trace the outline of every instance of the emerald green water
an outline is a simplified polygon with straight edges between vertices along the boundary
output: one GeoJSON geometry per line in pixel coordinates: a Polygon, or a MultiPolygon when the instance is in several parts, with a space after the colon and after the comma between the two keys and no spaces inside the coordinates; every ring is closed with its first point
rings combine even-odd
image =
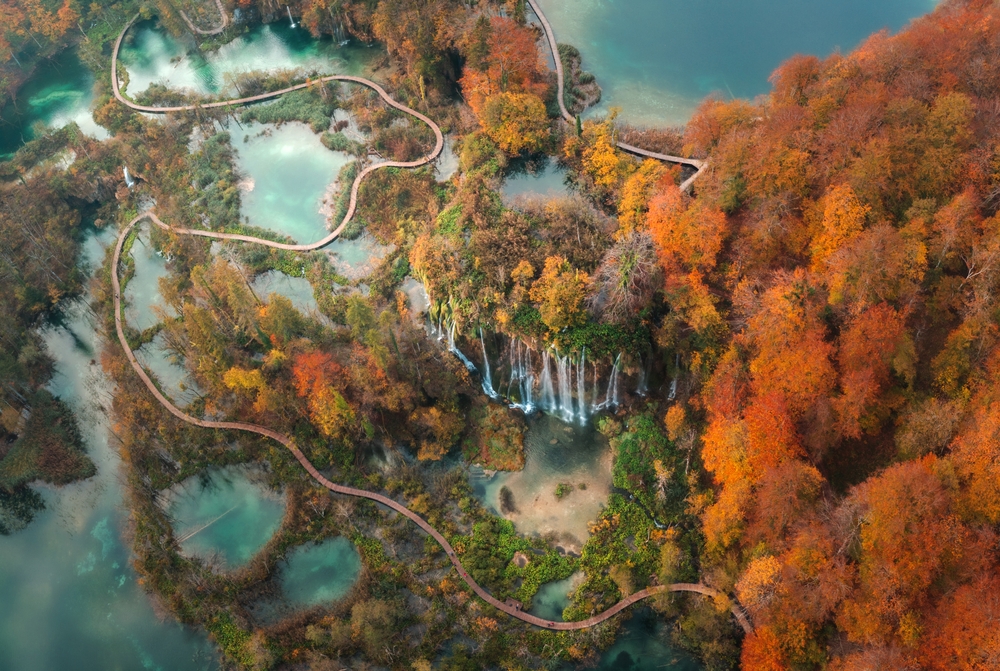
{"type": "Polygon", "coordinates": [[[241,213],[252,225],[288,235],[299,243],[310,243],[321,239],[328,234],[327,218],[323,211],[324,201],[334,198],[330,188],[336,181],[341,168],[353,159],[347,153],[327,150],[310,128],[300,123],[287,123],[279,127],[252,123],[229,129],[237,154],[237,167],[244,178],[241,184],[241,213]]]}
{"type": "Polygon", "coordinates": [[[512,202],[519,197],[534,197],[555,198],[569,195],[571,190],[569,185],[566,181],[566,170],[553,159],[547,157],[540,160],[519,164],[507,173],[503,184],[502,191],[505,201],[512,202]]]}
{"type": "Polygon", "coordinates": [[[184,554],[218,562],[222,568],[231,569],[245,564],[268,542],[280,525],[285,506],[282,498],[252,479],[253,473],[244,468],[213,469],[201,475],[191,477],[165,493],[166,509],[172,520],[175,536],[184,554]]]}
{"type": "Polygon", "coordinates": [[[142,227],[131,249],[131,255],[134,265],[134,272],[126,286],[123,295],[125,304],[124,315],[128,325],[141,331],[159,323],[161,314],[170,317],[175,316],[175,312],[163,299],[159,290],[159,280],[169,274],[166,265],[166,261],[162,254],[152,247],[149,236],[149,224],[142,227]]]}
{"type": "Polygon", "coordinates": [[[583,574],[577,573],[565,579],[554,581],[541,585],[538,591],[532,599],[530,613],[550,621],[563,621],[563,612],[570,603],[570,596],[582,582],[583,574]]]}
{"type": "Polygon", "coordinates": [[[254,293],[264,302],[269,302],[269,296],[273,293],[281,295],[289,299],[294,307],[301,312],[308,314],[317,314],[319,310],[311,285],[305,277],[292,277],[279,271],[273,270],[258,275],[251,284],[254,293]]]}
{"type": "Polygon", "coordinates": [[[551,415],[541,414],[529,419],[525,442],[526,467],[518,472],[501,472],[491,477],[478,479],[473,483],[475,493],[485,505],[513,522],[519,532],[531,535],[555,534],[558,538],[558,544],[568,551],[579,552],[589,535],[588,524],[596,521],[610,494],[612,479],[612,452],[608,443],[592,426],[569,425],[551,415]],[[511,491],[516,510],[503,513],[500,501],[500,489],[505,486],[511,491]],[[554,494],[560,483],[572,485],[573,490],[560,499],[554,494]]]}
{"type": "Polygon", "coordinates": [[[367,47],[352,40],[349,46],[340,47],[330,39],[315,40],[302,28],[292,29],[283,22],[251,28],[246,34],[211,52],[199,52],[192,38],[180,40],[167,34],[152,21],[144,21],[133,26],[121,51],[121,60],[129,72],[128,93],[133,96],[147,89],[151,83],[161,83],[173,89],[188,89],[203,94],[234,91],[231,80],[232,75],[246,72],[300,69],[326,74],[361,74],[372,61],[385,54],[380,47],[367,47]]]}
{"type": "Polygon", "coordinates": [[[81,62],[75,51],[67,50],[50,59],[43,61],[37,66],[33,76],[17,93],[16,99],[10,100],[0,108],[0,160],[16,151],[23,143],[35,137],[35,123],[45,127],[59,128],[75,121],[83,132],[98,139],[106,139],[108,135],[104,128],[97,125],[93,120],[90,109],[93,99],[94,77],[81,62]]]}
{"type": "Polygon", "coordinates": [[[300,606],[312,606],[337,600],[346,595],[354,584],[361,570],[360,556],[354,545],[345,537],[337,537],[320,543],[297,547],[290,552],[281,570],[280,581],[284,599],[292,604],[300,606]]]}
{"type": "Polygon", "coordinates": [[[162,331],[149,342],[144,344],[134,352],[137,358],[146,371],[154,377],[159,384],[162,391],[179,407],[185,407],[201,394],[202,390],[184,365],[184,361],[168,348],[164,335],[162,331]]]}
{"type": "Polygon", "coordinates": [[[704,97],[715,92],[727,97],[751,98],[769,91],[768,76],[782,61],[799,52],[825,56],[837,49],[847,52],[872,33],[885,28],[896,32],[913,18],[934,9],[935,0],[595,0],[538,0],[560,43],[571,43],[581,51],[584,69],[593,73],[603,90],[602,102],[591,113],[605,113],[611,105],[623,108],[623,118],[642,125],[683,124],[704,97]]]}
{"type": "Polygon", "coordinates": [[[670,631],[671,623],[664,622],[648,608],[636,607],[633,615],[624,625],[615,642],[600,658],[596,671],[659,671],[665,669],[669,671],[698,671],[703,668],[700,662],[688,654],[672,645],[670,639],[670,631]]]}

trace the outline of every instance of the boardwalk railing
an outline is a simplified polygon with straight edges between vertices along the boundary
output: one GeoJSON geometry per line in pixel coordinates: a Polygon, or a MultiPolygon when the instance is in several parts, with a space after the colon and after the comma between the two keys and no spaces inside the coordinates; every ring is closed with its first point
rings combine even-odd
{"type": "MultiPolygon", "coordinates": [[[[553,30],[546,17],[538,5],[536,0],[526,0],[539,20],[553,56],[557,78],[557,93],[559,108],[564,119],[570,123],[575,123],[575,118],[566,107],[564,94],[565,90],[564,69],[553,30]]],[[[624,151],[634,154],[666,162],[685,165],[696,168],[696,172],[678,187],[683,191],[689,190],[698,176],[700,176],[709,165],[706,161],[663,154],[639,148],[619,141],[616,145],[624,151]]]]}

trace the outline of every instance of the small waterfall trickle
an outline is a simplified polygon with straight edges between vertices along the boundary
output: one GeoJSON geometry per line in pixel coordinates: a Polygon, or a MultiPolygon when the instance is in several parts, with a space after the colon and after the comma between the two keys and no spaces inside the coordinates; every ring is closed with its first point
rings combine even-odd
{"type": "Polygon", "coordinates": [[[540,407],[545,410],[551,412],[556,409],[556,402],[553,385],[552,376],[550,370],[550,356],[547,349],[543,354],[543,363],[541,379],[541,392],[540,407]]]}
{"type": "Polygon", "coordinates": [[[572,368],[570,364],[568,355],[560,357],[556,352],[557,368],[556,366],[559,392],[559,410],[564,421],[568,423],[573,421],[574,417],[573,401],[571,392],[572,380],[572,368]]]}
{"type": "Polygon", "coordinates": [[[490,398],[495,400],[499,398],[499,394],[494,389],[492,383],[492,379],[489,359],[485,344],[485,338],[481,327],[479,332],[482,347],[483,361],[483,371],[481,377],[481,382],[483,390],[490,398]]]}
{"type": "Polygon", "coordinates": [[[593,382],[593,388],[594,392],[593,400],[590,407],[591,413],[595,413],[601,408],[600,399],[599,370],[596,360],[593,364],[594,371],[593,382]]]}
{"type": "Polygon", "coordinates": [[[513,340],[510,349],[510,355],[511,375],[507,391],[507,398],[512,399],[512,393],[515,389],[519,397],[517,401],[511,400],[510,407],[522,410],[526,414],[531,415],[536,409],[533,399],[534,376],[531,364],[530,349],[527,345],[523,345],[520,340],[513,340]]]}
{"type": "Polygon", "coordinates": [[[296,28],[296,25],[290,11],[290,7],[286,4],[286,8],[290,22],[290,26],[292,29],[296,28]]]}
{"type": "Polygon", "coordinates": [[[619,353],[615,360],[609,380],[604,402],[598,405],[597,409],[605,409],[619,406],[619,372],[622,355],[619,353]]]}
{"type": "Polygon", "coordinates": [[[643,397],[647,396],[648,392],[649,377],[652,365],[652,356],[649,356],[645,365],[641,366],[637,385],[636,394],[643,397]]]}
{"type": "Polygon", "coordinates": [[[130,175],[127,166],[123,166],[124,177],[126,184],[129,189],[134,188],[135,182],[130,175]]]}
{"type": "Polygon", "coordinates": [[[679,373],[679,352],[675,359],[675,369],[674,376],[671,382],[669,395],[667,400],[675,400],[677,392],[678,381],[679,373]]]}
{"type": "Polygon", "coordinates": [[[474,373],[478,372],[476,366],[459,350],[455,344],[455,339],[456,323],[453,322],[448,332],[448,338],[447,349],[459,359],[465,366],[470,373],[474,373]]]}
{"type": "MultiPolygon", "coordinates": [[[[350,41],[344,28],[342,20],[336,19],[334,21],[333,37],[334,41],[338,43],[339,46],[346,46],[350,41]]],[[[331,15],[332,17],[332,10],[331,15]]]]}
{"type": "Polygon", "coordinates": [[[588,409],[586,399],[585,376],[585,359],[586,349],[582,349],[580,358],[577,364],[577,404],[578,410],[577,415],[581,425],[585,425],[588,419],[588,409]]]}
{"type": "Polygon", "coordinates": [[[521,381],[523,402],[525,406],[525,411],[529,414],[536,410],[533,401],[534,373],[531,360],[531,349],[526,344],[524,347],[524,356],[522,359],[522,374],[521,381]]]}
{"type": "Polygon", "coordinates": [[[620,388],[620,374],[621,353],[619,353],[614,364],[611,377],[611,381],[609,384],[609,391],[611,391],[611,402],[616,409],[620,404],[620,398],[619,394],[620,388]]]}

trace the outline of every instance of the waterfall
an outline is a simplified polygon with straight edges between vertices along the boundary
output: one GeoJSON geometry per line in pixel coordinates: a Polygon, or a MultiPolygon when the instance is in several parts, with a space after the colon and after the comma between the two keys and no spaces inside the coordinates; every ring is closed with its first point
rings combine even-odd
{"type": "Polygon", "coordinates": [[[506,397],[511,398],[511,390],[516,388],[519,398],[519,402],[511,402],[509,407],[520,409],[526,414],[531,415],[536,409],[533,399],[533,393],[534,379],[530,356],[530,348],[525,344],[522,349],[522,343],[518,340],[514,340],[510,348],[511,374],[506,397]]]}
{"type": "Polygon", "coordinates": [[[557,376],[559,391],[559,403],[562,417],[567,423],[572,422],[574,418],[573,401],[571,392],[572,382],[572,369],[568,355],[560,357],[556,353],[557,367],[557,376]]]}
{"type": "MultiPolygon", "coordinates": [[[[519,360],[519,341],[512,341],[508,349],[508,354],[510,369],[510,376],[507,387],[506,396],[510,400],[512,389],[516,380],[519,380],[519,372],[518,368],[519,360]]],[[[517,407],[512,402],[511,407],[517,407]]]]}
{"type": "Polygon", "coordinates": [[[577,366],[577,399],[578,415],[581,425],[585,425],[588,418],[588,410],[586,400],[585,377],[585,347],[581,352],[581,356],[577,366]]]}
{"type": "Polygon", "coordinates": [[[598,405],[597,409],[603,409],[610,408],[613,404],[616,408],[619,404],[619,372],[622,353],[619,353],[615,360],[609,380],[607,389],[605,399],[602,403],[598,405]]]}
{"type": "Polygon", "coordinates": [[[480,337],[482,348],[484,370],[481,376],[481,380],[483,391],[491,398],[495,400],[499,398],[499,394],[494,389],[492,383],[491,371],[482,328],[480,328],[480,337]]]}
{"type": "Polygon", "coordinates": [[[290,26],[292,29],[296,28],[296,25],[290,11],[290,7],[286,4],[286,9],[288,12],[288,16],[290,20],[290,26]]]}
{"type": "Polygon", "coordinates": [[[477,369],[475,365],[459,350],[455,344],[455,338],[456,324],[453,322],[448,334],[448,340],[447,349],[451,352],[463,363],[470,373],[476,373],[477,369]]]}
{"type": "Polygon", "coordinates": [[[600,399],[599,372],[596,360],[593,364],[594,371],[593,382],[594,397],[591,406],[591,413],[597,412],[601,408],[600,399]]]}
{"type": "Polygon", "coordinates": [[[532,400],[534,383],[534,378],[531,360],[531,349],[525,343],[524,352],[524,357],[522,360],[522,376],[521,380],[522,392],[522,402],[525,406],[525,412],[529,414],[534,411],[535,406],[532,400]]]}
{"type": "Polygon", "coordinates": [[[129,173],[127,166],[123,166],[124,179],[128,188],[133,188],[135,184],[134,180],[132,178],[129,173]]]}
{"type": "Polygon", "coordinates": [[[343,26],[343,22],[337,19],[334,34],[334,40],[342,47],[347,45],[350,41],[343,26]]]}
{"type": "Polygon", "coordinates": [[[550,356],[547,349],[543,354],[543,367],[541,379],[541,392],[540,407],[548,411],[555,409],[556,404],[550,367],[550,356]]]}
{"type": "Polygon", "coordinates": [[[668,398],[668,400],[674,400],[676,397],[678,383],[679,371],[679,352],[675,359],[675,367],[674,376],[671,382],[670,391],[668,398]]]}
{"type": "Polygon", "coordinates": [[[641,367],[636,391],[637,395],[644,397],[648,395],[648,382],[652,365],[652,356],[649,356],[646,364],[641,367]]]}
{"type": "Polygon", "coordinates": [[[620,373],[621,352],[619,354],[615,361],[612,372],[611,380],[609,384],[609,392],[611,392],[611,401],[616,409],[619,405],[620,373]]]}

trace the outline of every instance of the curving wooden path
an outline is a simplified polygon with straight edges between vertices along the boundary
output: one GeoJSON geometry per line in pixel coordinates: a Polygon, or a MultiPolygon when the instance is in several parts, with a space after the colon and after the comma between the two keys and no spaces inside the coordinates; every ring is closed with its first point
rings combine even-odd
{"type": "MultiPolygon", "coordinates": [[[[557,96],[561,114],[568,123],[575,123],[575,118],[565,106],[565,96],[564,70],[553,30],[546,17],[535,0],[526,0],[540,21],[553,57],[557,78],[557,96]]],[[[697,159],[674,156],[653,152],[618,141],[617,146],[624,151],[637,155],[657,160],[690,166],[696,168],[696,172],[678,187],[683,191],[690,189],[696,179],[708,167],[708,163],[697,159]]]]}
{"type": "MultiPolygon", "coordinates": [[[[402,504],[379,493],[336,484],[322,475],[296,446],[292,438],[267,427],[243,422],[214,421],[197,418],[182,411],[160,391],[138,361],[125,336],[121,304],[121,286],[118,273],[124,244],[129,234],[139,222],[147,219],[162,229],[181,235],[190,235],[223,240],[237,240],[283,250],[310,251],[323,247],[338,237],[355,213],[359,187],[365,176],[382,167],[417,167],[430,163],[438,156],[443,146],[443,136],[439,127],[430,118],[395,101],[378,84],[362,78],[336,75],[266,94],[239,99],[206,104],[174,107],[155,107],[139,105],[125,98],[120,91],[117,76],[117,57],[124,34],[134,22],[134,17],[118,36],[112,56],[112,83],[115,97],[124,104],[139,111],[158,113],[245,104],[271,98],[321,82],[338,80],[358,83],[373,89],[390,105],[426,123],[434,131],[436,142],[433,151],[423,158],[409,162],[388,161],[370,165],[360,172],[353,183],[349,207],[340,225],[319,242],[301,245],[286,244],[244,235],[222,233],[199,229],[176,228],[164,223],[152,210],[139,214],[124,227],[117,240],[112,261],[112,282],[115,326],[119,342],[130,364],[154,398],[169,412],[182,421],[202,428],[245,431],[270,438],[287,448],[314,480],[333,493],[369,499],[387,507],[405,516],[433,538],[443,548],[462,579],[480,598],[502,612],[527,623],[550,630],[565,631],[588,628],[605,621],[637,602],[654,595],[666,592],[695,592],[714,598],[722,596],[721,592],[703,584],[681,583],[651,587],[632,594],[605,611],[588,619],[575,622],[556,622],[534,616],[495,598],[475,581],[467,572],[447,539],[425,520],[402,504]]],[[[753,627],[739,604],[732,606],[732,612],[745,632],[750,633],[753,627]]]]}
{"type": "Polygon", "coordinates": [[[178,10],[179,14],[186,23],[192,32],[202,35],[210,36],[219,34],[225,30],[229,23],[229,19],[221,0],[215,0],[218,9],[220,14],[220,26],[209,30],[204,30],[196,27],[183,10],[178,10]]]}

